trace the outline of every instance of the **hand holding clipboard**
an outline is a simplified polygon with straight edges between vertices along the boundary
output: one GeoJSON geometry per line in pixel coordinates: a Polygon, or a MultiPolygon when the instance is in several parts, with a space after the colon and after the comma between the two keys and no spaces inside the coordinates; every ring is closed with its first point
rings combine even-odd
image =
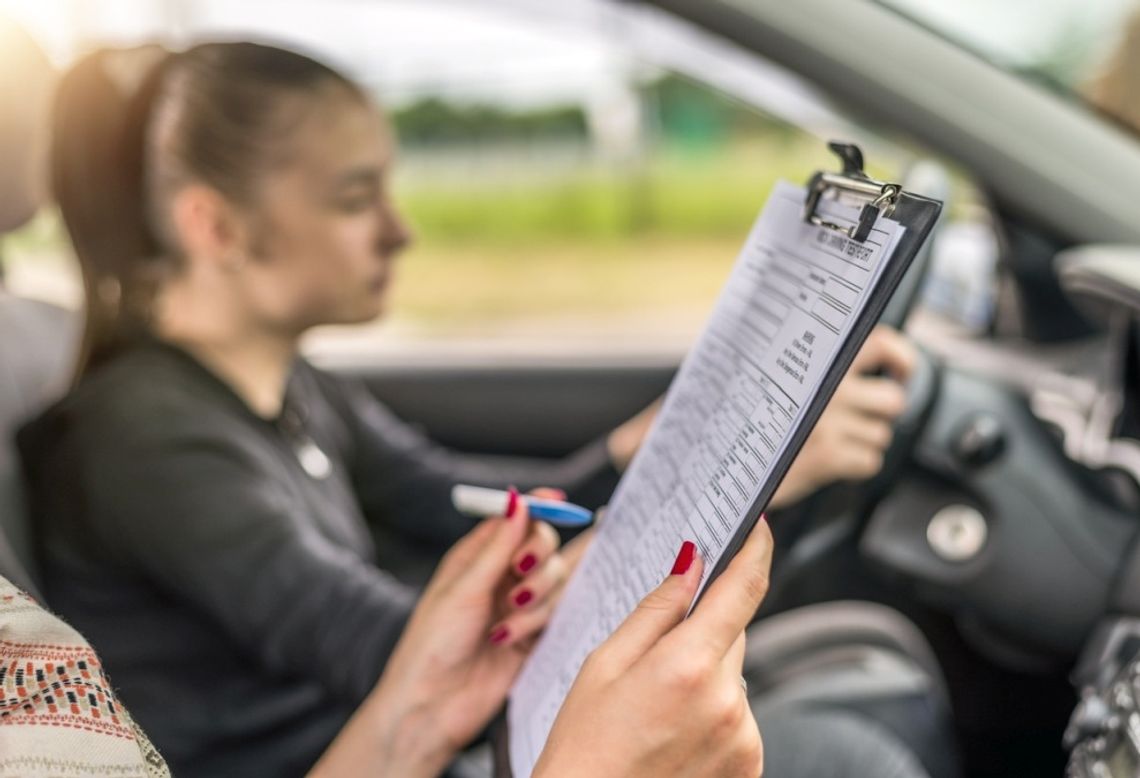
{"type": "Polygon", "coordinates": [[[738,554],[709,590],[699,609],[685,619],[702,579],[703,565],[692,544],[683,545],[666,580],[650,593],[581,668],[533,774],[559,776],[572,764],[577,774],[654,778],[665,775],[758,776],[762,769],[762,743],[741,678],[744,655],[744,631],[767,591],[767,572],[771,564],[772,538],[765,521],[756,524],[738,554]],[[636,732],[653,732],[650,738],[630,736],[636,732]]]}

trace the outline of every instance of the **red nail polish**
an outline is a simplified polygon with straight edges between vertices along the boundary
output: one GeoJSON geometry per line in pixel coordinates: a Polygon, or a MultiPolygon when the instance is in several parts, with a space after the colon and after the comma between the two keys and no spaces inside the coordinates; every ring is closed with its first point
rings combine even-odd
{"type": "Polygon", "coordinates": [[[537,559],[534,554],[528,554],[518,563],[518,569],[521,573],[525,573],[531,570],[537,562],[537,559]]]}
{"type": "Polygon", "coordinates": [[[493,644],[498,645],[504,642],[509,637],[509,629],[505,626],[497,626],[492,632],[489,637],[490,642],[493,644]]]}
{"type": "Polygon", "coordinates": [[[504,516],[508,519],[513,518],[518,506],[519,500],[519,491],[512,485],[508,490],[508,501],[504,516]]]}
{"type": "Polygon", "coordinates": [[[696,548],[694,543],[690,541],[685,541],[682,545],[671,571],[671,575],[682,575],[686,573],[690,567],[695,557],[695,552],[696,548]]]}
{"type": "Polygon", "coordinates": [[[515,597],[515,604],[520,607],[525,605],[533,599],[533,594],[530,590],[524,589],[517,593],[515,597]]]}
{"type": "Polygon", "coordinates": [[[762,513],[760,517],[761,520],[767,522],[768,520],[766,513],[762,513]]]}

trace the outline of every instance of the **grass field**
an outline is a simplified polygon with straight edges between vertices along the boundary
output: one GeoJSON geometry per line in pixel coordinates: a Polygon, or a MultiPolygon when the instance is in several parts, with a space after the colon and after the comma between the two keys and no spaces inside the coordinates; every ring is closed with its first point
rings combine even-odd
{"type": "Polygon", "coordinates": [[[648,235],[667,237],[738,238],[746,232],[775,182],[782,177],[799,182],[815,167],[832,165],[818,141],[783,137],[708,148],[660,148],[639,164],[612,165],[590,164],[552,176],[519,177],[517,171],[475,170],[465,179],[417,180],[414,169],[397,177],[397,196],[426,241],[443,243],[466,242],[509,244],[560,241],[587,242],[626,241],[648,235]]]}

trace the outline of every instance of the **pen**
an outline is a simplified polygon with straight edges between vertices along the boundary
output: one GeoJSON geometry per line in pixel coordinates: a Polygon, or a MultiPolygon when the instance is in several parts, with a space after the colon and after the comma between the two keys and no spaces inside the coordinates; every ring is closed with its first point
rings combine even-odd
{"type": "MultiPolygon", "coordinates": [[[[454,507],[463,514],[476,517],[481,517],[507,514],[511,495],[506,491],[466,485],[454,485],[451,495],[454,507]]],[[[544,521],[555,526],[566,527],[582,527],[590,525],[593,520],[593,513],[588,509],[563,501],[519,494],[518,499],[525,501],[530,518],[544,521]]]]}

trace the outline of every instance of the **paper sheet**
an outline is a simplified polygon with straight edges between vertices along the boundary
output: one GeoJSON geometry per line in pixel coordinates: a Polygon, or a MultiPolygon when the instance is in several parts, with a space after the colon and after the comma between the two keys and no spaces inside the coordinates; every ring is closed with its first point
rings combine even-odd
{"type": "MultiPolygon", "coordinates": [[[[615,630],[642,598],[665,578],[684,539],[696,541],[708,576],[760,491],[810,398],[819,386],[905,228],[881,216],[868,240],[861,244],[801,221],[805,190],[782,181],[774,190],[740,254],[706,328],[674,380],[654,428],[620,484],[596,538],[571,582],[548,628],[512,689],[508,712],[512,774],[519,778],[531,773],[563,701],[585,657],[615,630]]],[[[857,209],[825,201],[819,209],[834,222],[853,224],[857,209]]]]}

